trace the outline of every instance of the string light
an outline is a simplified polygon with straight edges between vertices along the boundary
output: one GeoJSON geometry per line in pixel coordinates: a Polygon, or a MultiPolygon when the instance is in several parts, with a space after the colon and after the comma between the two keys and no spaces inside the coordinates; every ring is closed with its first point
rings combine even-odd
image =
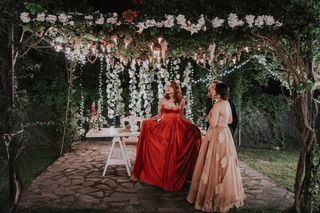
{"type": "Polygon", "coordinates": [[[83,136],[84,136],[85,132],[85,129],[83,127],[84,121],[85,123],[84,114],[84,102],[83,85],[83,76],[82,78],[83,70],[83,65],[84,64],[80,63],[80,68],[79,66],[80,72],[80,135],[83,136]]]}
{"type": "Polygon", "coordinates": [[[190,62],[188,62],[187,66],[184,73],[184,79],[183,84],[186,88],[187,103],[186,108],[186,114],[187,118],[193,121],[192,107],[193,105],[193,98],[192,87],[190,83],[189,83],[191,78],[192,80],[193,76],[193,68],[190,62]]]}
{"type": "Polygon", "coordinates": [[[104,103],[103,99],[102,84],[102,78],[104,67],[104,57],[102,56],[100,56],[100,66],[99,81],[99,90],[98,88],[99,94],[99,99],[101,107],[101,109],[98,109],[100,113],[100,117],[103,113],[103,107],[104,103]]]}

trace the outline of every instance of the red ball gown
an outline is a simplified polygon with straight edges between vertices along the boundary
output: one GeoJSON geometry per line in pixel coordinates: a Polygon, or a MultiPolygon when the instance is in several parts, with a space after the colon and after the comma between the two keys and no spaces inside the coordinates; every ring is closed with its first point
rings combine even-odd
{"type": "Polygon", "coordinates": [[[198,127],[187,120],[181,117],[181,108],[169,109],[162,106],[162,117],[160,121],[152,120],[144,120],[141,127],[141,130],[137,146],[137,152],[133,172],[133,176],[146,183],[158,186],[167,191],[177,191],[183,188],[186,181],[191,180],[192,175],[199,151],[201,143],[201,133],[198,127]]]}

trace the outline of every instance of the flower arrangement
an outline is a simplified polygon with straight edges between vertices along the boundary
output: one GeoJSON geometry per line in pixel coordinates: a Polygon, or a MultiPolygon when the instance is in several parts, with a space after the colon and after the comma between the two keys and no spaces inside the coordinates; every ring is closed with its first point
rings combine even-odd
{"type": "Polygon", "coordinates": [[[32,14],[28,12],[21,12],[20,17],[21,21],[26,24],[29,23],[42,24],[46,23],[57,26],[61,25],[64,26],[68,25],[75,26],[73,25],[82,26],[109,25],[114,25],[118,26],[128,24],[135,28],[138,33],[142,33],[145,29],[152,28],[174,28],[186,30],[192,34],[210,29],[214,30],[221,27],[228,27],[233,29],[237,27],[243,27],[248,26],[249,28],[256,27],[258,28],[269,27],[277,28],[282,26],[282,23],[270,15],[265,15],[255,16],[250,14],[245,16],[243,20],[239,19],[238,15],[234,13],[230,13],[228,17],[224,19],[218,17],[214,17],[211,19],[202,14],[199,17],[195,23],[187,19],[185,15],[181,14],[177,15],[164,15],[164,20],[147,19],[136,22],[134,21],[138,16],[137,11],[133,9],[128,9],[122,13],[122,19],[120,19],[118,14],[114,13],[105,15],[97,11],[93,14],[85,15],[81,13],[68,13],[50,14],[43,12],[35,14],[32,14]]]}

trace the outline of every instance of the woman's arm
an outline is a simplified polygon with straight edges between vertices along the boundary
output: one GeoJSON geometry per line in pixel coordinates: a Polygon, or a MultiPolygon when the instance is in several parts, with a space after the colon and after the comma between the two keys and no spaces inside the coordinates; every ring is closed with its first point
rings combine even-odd
{"type": "Polygon", "coordinates": [[[218,122],[220,107],[220,103],[215,103],[217,104],[214,104],[213,108],[210,112],[209,117],[209,123],[211,128],[213,128],[217,126],[218,122]]]}
{"type": "Polygon", "coordinates": [[[231,106],[229,101],[228,103],[228,107],[230,115],[228,120],[228,124],[231,124],[233,121],[233,116],[231,106]]]}

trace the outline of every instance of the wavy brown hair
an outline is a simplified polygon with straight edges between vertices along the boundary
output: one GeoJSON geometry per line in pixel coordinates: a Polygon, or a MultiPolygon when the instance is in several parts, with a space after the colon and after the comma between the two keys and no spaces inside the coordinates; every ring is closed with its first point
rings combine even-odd
{"type": "MultiPolygon", "coordinates": [[[[172,80],[170,81],[169,82],[171,87],[173,88],[174,92],[173,96],[174,100],[174,102],[176,105],[180,105],[180,104],[182,100],[182,92],[180,88],[180,87],[176,81],[172,80]]],[[[165,93],[164,98],[168,100],[170,99],[169,94],[165,93]]]]}
{"type": "Polygon", "coordinates": [[[221,96],[219,97],[223,100],[228,100],[229,94],[229,88],[227,84],[223,83],[217,83],[216,86],[216,94],[221,96]]]}

